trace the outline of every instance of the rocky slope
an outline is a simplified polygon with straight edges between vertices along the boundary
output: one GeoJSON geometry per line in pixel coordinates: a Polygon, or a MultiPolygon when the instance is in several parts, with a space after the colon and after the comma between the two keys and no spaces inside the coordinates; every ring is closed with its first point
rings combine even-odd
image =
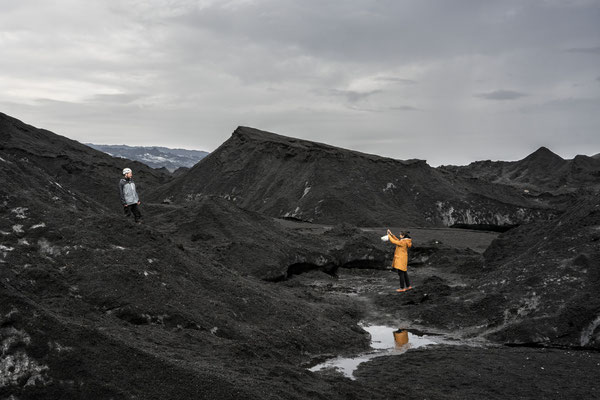
{"type": "Polygon", "coordinates": [[[581,199],[556,220],[524,225],[502,234],[492,242],[481,258],[477,255],[462,251],[452,252],[435,247],[424,263],[435,271],[433,275],[422,280],[418,289],[405,296],[400,304],[383,295],[376,300],[381,307],[403,314],[408,320],[427,326],[435,326],[447,331],[460,331],[471,336],[483,336],[501,343],[519,345],[599,349],[600,345],[600,301],[596,295],[600,290],[600,200],[596,195],[581,199]]]}
{"type": "Polygon", "coordinates": [[[355,227],[344,225],[325,227],[314,232],[299,232],[295,229],[289,229],[281,223],[261,214],[241,209],[230,201],[215,196],[205,196],[181,205],[150,205],[148,215],[159,230],[173,239],[182,247],[199,254],[210,255],[212,259],[235,270],[244,275],[250,275],[266,281],[279,281],[310,270],[319,270],[334,276],[340,268],[385,268],[391,261],[392,254],[387,246],[379,240],[380,235],[368,234],[355,227]]]}
{"type": "Polygon", "coordinates": [[[545,205],[523,196],[522,192],[507,186],[488,183],[482,180],[464,179],[449,172],[436,170],[420,160],[401,161],[342,149],[318,143],[300,140],[240,126],[230,139],[189,171],[151,193],[151,198],[157,202],[165,200],[180,203],[208,194],[226,198],[243,208],[279,218],[291,218],[313,222],[330,223],[348,222],[360,226],[405,225],[440,226],[461,223],[471,224],[510,225],[546,217],[553,212],[545,205]]]}
{"type": "Polygon", "coordinates": [[[600,300],[596,295],[600,290],[600,200],[596,195],[580,200],[555,221],[524,226],[499,237],[485,253],[485,283],[483,278],[477,286],[488,293],[497,293],[503,297],[503,305],[498,326],[492,327],[489,336],[506,342],[546,344],[600,348],[600,300]]]}
{"type": "Polygon", "coordinates": [[[110,207],[119,207],[119,198],[114,194],[123,168],[127,166],[133,169],[136,182],[142,192],[150,188],[165,182],[170,178],[168,172],[155,170],[139,162],[131,161],[115,158],[77,142],[43,129],[39,129],[4,114],[0,113],[0,151],[18,162],[24,176],[36,169],[42,170],[47,174],[48,178],[44,185],[59,185],[72,191],[87,195],[90,199],[110,207]]]}
{"type": "MultiPolygon", "coordinates": [[[[480,179],[490,182],[513,186],[527,192],[529,196],[535,196],[541,199],[550,196],[566,195],[583,189],[594,191],[600,190],[600,159],[583,155],[579,155],[571,160],[565,160],[545,147],[541,147],[533,153],[521,160],[513,162],[497,161],[478,161],[465,166],[444,166],[439,169],[451,172],[457,175],[480,179]]],[[[563,196],[567,203],[571,197],[563,196]]]]}
{"type": "MultiPolygon", "coordinates": [[[[316,393],[323,397],[340,398],[335,387],[298,366],[318,354],[366,346],[367,336],[355,325],[360,315],[356,305],[290,293],[287,289],[250,276],[251,268],[240,274],[234,261],[248,255],[234,247],[225,258],[218,258],[219,246],[196,247],[182,243],[179,236],[170,233],[169,218],[139,226],[122,218],[120,207],[109,209],[94,200],[104,190],[78,184],[83,172],[61,167],[75,163],[90,172],[112,171],[114,162],[109,156],[97,155],[90,162],[87,148],[55,135],[10,122],[1,136],[8,139],[0,150],[0,331],[2,346],[0,362],[0,397],[25,399],[112,398],[286,398],[293,386],[292,398],[307,398],[316,393]],[[86,190],[98,190],[92,198],[86,190]],[[18,148],[25,143],[29,148],[18,148]]],[[[228,238],[235,247],[235,237],[226,228],[243,233],[244,210],[239,211],[237,220],[227,220],[228,212],[213,214],[214,223],[204,230],[184,231],[190,243],[198,243],[203,237],[228,238]]],[[[206,199],[202,206],[213,212],[221,206],[206,199]]],[[[116,187],[112,181],[108,193],[115,197],[116,187]]],[[[286,245],[285,237],[277,244],[286,245]]],[[[152,217],[151,205],[146,215],[152,217]]],[[[259,217],[248,215],[245,220],[259,217]]]]}

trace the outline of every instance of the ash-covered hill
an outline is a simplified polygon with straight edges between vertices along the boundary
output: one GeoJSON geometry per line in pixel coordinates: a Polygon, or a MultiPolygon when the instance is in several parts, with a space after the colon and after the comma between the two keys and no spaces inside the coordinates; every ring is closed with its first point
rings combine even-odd
{"type": "MultiPolygon", "coordinates": [[[[530,155],[521,160],[513,162],[499,161],[478,161],[465,166],[444,166],[439,169],[452,172],[457,175],[485,180],[489,182],[510,185],[526,191],[531,195],[547,194],[557,196],[568,194],[583,190],[600,191],[600,159],[596,156],[591,157],[583,155],[579,155],[570,160],[565,160],[545,147],[541,147],[530,155]]],[[[569,198],[565,197],[568,203],[569,198]]]]}
{"type": "Polygon", "coordinates": [[[479,266],[475,264],[458,266],[451,263],[440,263],[440,267],[448,269],[454,268],[470,280],[468,284],[452,289],[433,279],[424,283],[424,292],[431,294],[422,308],[412,307],[412,319],[454,330],[465,330],[508,344],[543,346],[600,348],[600,230],[600,199],[596,196],[583,196],[562,215],[551,221],[542,221],[520,226],[500,235],[486,250],[479,266]]]}
{"type": "MultiPolygon", "coordinates": [[[[343,267],[380,268],[388,264],[392,249],[377,240],[380,235],[343,224],[330,228],[320,226],[308,231],[285,229],[293,223],[238,207],[230,196],[192,193],[189,200],[160,205],[143,200],[146,223],[141,226],[123,218],[120,206],[110,208],[121,166],[114,159],[71,141],[2,115],[0,163],[0,398],[35,399],[188,399],[302,399],[391,398],[399,392],[393,381],[379,387],[377,379],[352,381],[334,375],[308,372],[307,364],[323,357],[365,351],[369,338],[357,324],[380,305],[355,295],[327,291],[333,278],[318,272],[309,275],[324,277],[327,283],[317,288],[298,279],[280,282],[294,274],[316,269],[331,273],[343,267]]],[[[431,326],[471,326],[478,332],[502,341],[598,347],[597,267],[598,219],[597,205],[591,197],[554,222],[543,222],[507,232],[487,251],[485,267],[478,265],[479,256],[472,251],[447,248],[435,242],[427,249],[415,245],[411,267],[416,269],[420,257],[426,273],[447,267],[471,276],[467,285],[451,288],[441,282],[448,276],[431,277],[406,294],[387,288],[374,294],[390,306],[383,314],[409,308],[414,324],[432,321],[431,326]],[[456,262],[462,254],[469,264],[456,262]]],[[[247,168],[242,187],[251,195],[256,171],[277,180],[292,176],[303,156],[310,170],[334,170],[338,175],[300,172],[324,182],[313,191],[347,198],[348,184],[335,181],[347,176],[364,184],[368,176],[349,166],[356,163],[374,176],[400,170],[419,189],[437,185],[468,206],[504,204],[507,211],[515,208],[514,191],[491,184],[470,183],[442,171],[433,172],[424,162],[401,162],[310,143],[256,132],[257,138],[233,135],[241,143],[201,162],[218,165],[219,178],[240,176],[233,164],[219,165],[222,160],[234,161],[234,150],[247,168]],[[261,159],[265,158],[283,171],[279,178],[261,159]],[[259,154],[246,160],[245,155],[251,148],[259,154]],[[339,184],[339,192],[325,190],[339,184]],[[292,162],[279,159],[287,153],[292,162]]],[[[153,172],[134,165],[144,180],[161,190],[172,191],[183,183],[192,184],[198,165],[173,186],[161,188],[153,172]]],[[[436,383],[447,368],[437,366],[440,352],[425,358],[429,375],[436,383]]],[[[361,187],[356,192],[384,207],[393,207],[361,187]]],[[[357,214],[365,203],[360,196],[354,198],[357,214]]],[[[454,353],[452,363],[465,367],[464,361],[454,353]]],[[[523,208],[521,218],[533,215],[535,209],[523,208]]],[[[411,193],[411,187],[395,186],[399,193],[411,193]]],[[[299,182],[304,198],[313,192],[299,182]]],[[[521,366],[521,355],[510,359],[521,366]]],[[[406,214],[412,207],[400,202],[406,214]]],[[[487,350],[481,350],[479,359],[488,356],[487,350]]],[[[415,221],[422,211],[416,206],[415,221]]]]}
{"type": "MultiPolygon", "coordinates": [[[[277,265],[262,252],[252,251],[258,247],[277,245],[283,258],[294,255],[293,240],[274,224],[263,238],[256,236],[264,217],[246,212],[221,199],[204,199],[197,207],[209,210],[211,224],[185,226],[183,221],[195,215],[198,209],[187,210],[160,205],[146,207],[147,224],[137,225],[123,217],[121,212],[96,203],[94,190],[89,197],[65,165],[77,164],[91,173],[114,170],[96,160],[112,160],[62,137],[5,119],[9,128],[1,134],[8,144],[0,148],[0,339],[0,398],[39,399],[121,399],[132,398],[155,399],[205,398],[218,399],[257,398],[345,398],[336,386],[308,372],[301,364],[321,354],[361,349],[369,340],[356,324],[360,315],[356,305],[296,293],[252,276],[265,271],[257,269],[264,262],[286,276],[288,265],[277,265]],[[262,242],[252,248],[252,240],[243,241],[242,234],[262,242]],[[240,259],[254,256],[259,258],[239,264],[240,259]],[[20,149],[27,140],[33,148],[20,149]],[[169,213],[177,213],[181,218],[170,218],[169,213]],[[49,142],[50,148],[37,148],[49,142]],[[85,160],[91,154],[99,159],[85,160]]],[[[314,256],[299,254],[301,263],[314,256]]],[[[312,249],[318,249],[318,239],[312,240],[312,249]]],[[[108,188],[117,191],[112,179],[108,188]]]]}
{"type": "Polygon", "coordinates": [[[117,185],[122,169],[127,166],[134,170],[136,183],[141,191],[158,185],[167,181],[170,177],[169,172],[155,170],[139,162],[120,159],[96,150],[77,142],[43,129],[39,129],[4,114],[0,112],[0,152],[18,160],[23,169],[23,174],[27,174],[28,170],[41,169],[48,175],[47,184],[59,185],[72,191],[77,191],[88,196],[92,200],[106,206],[120,208],[117,185]]]}
{"type": "Polygon", "coordinates": [[[151,193],[153,201],[171,201],[182,203],[203,195],[216,195],[230,200],[243,208],[275,217],[290,218],[319,223],[338,223],[347,222],[361,226],[393,225],[398,226],[414,225],[431,226],[466,224],[510,225],[549,216],[553,212],[545,205],[523,196],[522,192],[509,186],[493,184],[482,180],[466,179],[446,171],[433,169],[423,160],[402,161],[347,150],[323,144],[287,137],[240,126],[224,144],[186,173],[151,193]]]}
{"type": "Polygon", "coordinates": [[[152,221],[160,230],[186,249],[204,255],[209,255],[212,259],[237,271],[244,276],[252,276],[269,281],[281,281],[298,274],[313,270],[322,271],[334,276],[340,268],[371,268],[382,269],[390,264],[392,255],[388,246],[379,239],[381,235],[366,233],[355,227],[345,224],[332,227],[324,227],[313,232],[299,232],[294,228],[295,222],[282,222],[266,216],[240,208],[230,201],[214,196],[204,196],[192,202],[188,202],[183,205],[162,205],[154,204],[150,206],[152,221]]]}
{"type": "Polygon", "coordinates": [[[478,286],[488,293],[495,293],[503,296],[502,309],[497,311],[502,321],[487,334],[495,339],[515,343],[529,343],[600,348],[600,289],[600,199],[596,196],[582,197],[556,220],[525,225],[502,235],[492,243],[485,254],[485,282],[482,278],[478,286]]]}
{"type": "Polygon", "coordinates": [[[113,156],[141,162],[153,168],[165,168],[171,172],[173,172],[180,168],[191,168],[210,153],[204,151],[181,149],[173,149],[165,147],[151,146],[153,147],[118,145],[109,145],[87,144],[89,146],[113,156]]]}

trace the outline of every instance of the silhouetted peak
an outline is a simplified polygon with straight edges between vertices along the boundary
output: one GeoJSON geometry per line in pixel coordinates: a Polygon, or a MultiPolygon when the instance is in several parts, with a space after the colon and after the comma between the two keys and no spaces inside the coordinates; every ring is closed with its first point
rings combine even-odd
{"type": "Polygon", "coordinates": [[[250,127],[240,126],[233,132],[232,137],[242,141],[248,141],[270,143],[277,143],[292,147],[296,147],[305,149],[308,148],[317,148],[338,149],[334,146],[325,144],[282,135],[250,127]]]}
{"type": "Polygon", "coordinates": [[[539,163],[549,164],[554,163],[561,163],[565,161],[564,159],[544,146],[543,146],[532,153],[524,159],[522,161],[534,162],[539,163]]]}
{"type": "Polygon", "coordinates": [[[271,132],[265,131],[250,127],[242,126],[238,126],[231,136],[244,139],[257,140],[269,142],[275,141],[276,142],[289,142],[298,141],[298,139],[277,134],[271,132]]]}

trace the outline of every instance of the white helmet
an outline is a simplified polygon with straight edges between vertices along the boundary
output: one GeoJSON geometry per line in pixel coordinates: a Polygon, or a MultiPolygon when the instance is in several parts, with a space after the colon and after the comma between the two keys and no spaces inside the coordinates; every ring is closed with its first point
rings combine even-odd
{"type": "Polygon", "coordinates": [[[124,168],[122,172],[123,174],[124,175],[128,173],[130,173],[133,171],[129,168],[124,168]]]}

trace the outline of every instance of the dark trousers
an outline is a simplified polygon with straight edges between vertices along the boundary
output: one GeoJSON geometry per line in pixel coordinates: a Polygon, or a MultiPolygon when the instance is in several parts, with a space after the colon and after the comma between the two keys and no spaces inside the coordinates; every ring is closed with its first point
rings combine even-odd
{"type": "Polygon", "coordinates": [[[126,217],[128,217],[132,214],[133,214],[135,222],[139,222],[142,217],[138,204],[132,204],[125,207],[124,208],[124,212],[126,217]]]}
{"type": "Polygon", "coordinates": [[[408,276],[407,271],[403,271],[399,269],[398,268],[398,272],[400,284],[400,288],[406,288],[410,287],[410,284],[408,276]]]}

